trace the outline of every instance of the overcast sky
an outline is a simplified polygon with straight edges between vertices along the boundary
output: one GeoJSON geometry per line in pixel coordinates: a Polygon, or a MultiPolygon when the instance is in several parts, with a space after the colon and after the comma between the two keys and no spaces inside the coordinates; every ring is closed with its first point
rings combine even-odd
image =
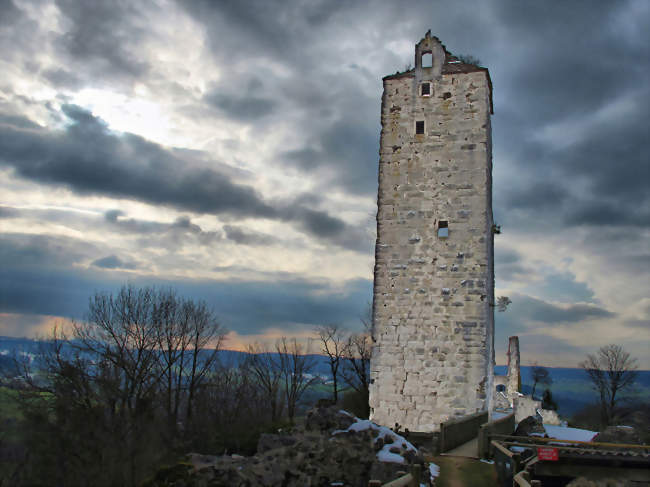
{"type": "Polygon", "coordinates": [[[282,335],[307,336],[317,324],[340,323],[355,331],[371,299],[382,78],[413,64],[414,46],[429,28],[453,54],[471,54],[489,68],[494,88],[494,214],[503,231],[496,239],[496,293],[513,299],[509,310],[496,316],[497,363],[504,363],[508,335],[520,336],[523,362],[572,367],[586,354],[608,343],[620,343],[650,369],[650,185],[648,141],[650,137],[650,1],[439,1],[361,2],[293,0],[169,1],[0,0],[0,335],[33,336],[61,319],[82,318],[92,292],[117,289],[122,284],[173,286],[184,296],[208,301],[230,332],[228,346],[235,349],[248,341],[282,335]]]}

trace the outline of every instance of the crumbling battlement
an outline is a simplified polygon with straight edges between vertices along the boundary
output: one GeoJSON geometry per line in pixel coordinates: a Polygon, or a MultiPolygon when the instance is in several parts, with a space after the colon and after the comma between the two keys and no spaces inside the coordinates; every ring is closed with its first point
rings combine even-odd
{"type": "Polygon", "coordinates": [[[373,422],[391,426],[397,423],[412,431],[437,431],[441,422],[487,409],[492,398],[494,305],[491,132],[491,86],[487,69],[455,62],[436,38],[428,34],[417,44],[415,70],[385,78],[382,102],[377,229],[373,310],[374,323],[371,368],[370,402],[373,422]],[[425,54],[431,54],[431,64],[428,68],[422,61],[425,54]]]}

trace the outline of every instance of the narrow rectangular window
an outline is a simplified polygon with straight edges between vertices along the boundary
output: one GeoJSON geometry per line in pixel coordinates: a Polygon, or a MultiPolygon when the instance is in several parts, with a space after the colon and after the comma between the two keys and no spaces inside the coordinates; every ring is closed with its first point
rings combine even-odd
{"type": "Polygon", "coordinates": [[[424,121],[416,121],[416,134],[424,134],[425,132],[425,128],[424,121]]]}
{"type": "Polygon", "coordinates": [[[449,233],[448,222],[444,220],[440,220],[438,226],[438,237],[440,238],[444,238],[448,237],[449,233]]]}
{"type": "Polygon", "coordinates": [[[433,64],[433,59],[432,54],[433,53],[429,52],[427,53],[423,53],[422,56],[422,68],[431,68],[433,64]]]}
{"type": "Polygon", "coordinates": [[[421,84],[421,96],[430,96],[431,94],[431,84],[427,82],[421,84]]]}

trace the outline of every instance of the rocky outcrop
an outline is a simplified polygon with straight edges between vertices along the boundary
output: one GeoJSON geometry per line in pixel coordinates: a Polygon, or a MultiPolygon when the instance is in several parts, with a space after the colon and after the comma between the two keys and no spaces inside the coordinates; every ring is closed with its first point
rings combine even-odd
{"type": "Polygon", "coordinates": [[[214,456],[191,454],[183,461],[173,467],[159,471],[148,487],[222,486],[227,487],[277,486],[296,487],[331,485],[368,485],[368,480],[375,479],[383,483],[398,477],[401,472],[408,471],[412,463],[424,463],[417,451],[407,440],[388,429],[365,420],[360,420],[334,407],[317,407],[307,413],[304,426],[293,431],[276,434],[265,434],[260,437],[257,454],[251,457],[233,456],[214,456]]]}
{"type": "Polygon", "coordinates": [[[546,431],[543,424],[541,417],[537,416],[529,416],[520,421],[514,433],[515,436],[546,436],[546,431]]]}
{"type": "Polygon", "coordinates": [[[594,442],[628,444],[643,444],[638,434],[632,426],[609,426],[603,431],[599,433],[593,438],[592,442],[594,442]]]}

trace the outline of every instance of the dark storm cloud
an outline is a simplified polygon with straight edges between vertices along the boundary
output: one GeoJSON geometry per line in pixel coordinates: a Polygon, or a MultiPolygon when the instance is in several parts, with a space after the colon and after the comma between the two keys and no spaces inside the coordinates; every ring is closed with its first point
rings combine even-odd
{"type": "Polygon", "coordinates": [[[209,27],[208,34],[213,49],[217,55],[230,59],[239,58],[251,51],[281,59],[292,59],[303,64],[318,62],[305,55],[304,48],[308,43],[313,28],[322,24],[332,17],[346,3],[321,0],[298,5],[280,0],[263,0],[212,2],[208,0],[199,0],[191,2],[178,2],[181,7],[186,9],[197,21],[209,27]]]}
{"type": "Polygon", "coordinates": [[[288,203],[276,207],[268,203],[251,187],[233,182],[224,171],[219,171],[216,163],[211,168],[188,165],[188,151],[171,151],[133,134],[118,135],[110,132],[103,121],[77,106],[67,104],[61,108],[72,123],[62,132],[51,132],[44,129],[25,130],[20,126],[0,125],[0,162],[12,168],[20,176],[41,183],[66,186],[81,194],[99,194],[121,198],[131,198],[153,204],[162,204],[202,213],[225,214],[237,217],[249,217],[266,218],[293,223],[307,233],[353,249],[359,249],[357,242],[349,242],[343,234],[349,229],[353,234],[355,230],[338,218],[330,216],[326,212],[288,203]]]}
{"type": "MultiPolygon", "coordinates": [[[[593,2],[581,0],[569,3],[545,3],[525,4],[514,1],[492,3],[500,33],[511,43],[518,41],[514,53],[523,57],[512,59],[520,63],[503,63],[503,68],[509,70],[510,75],[507,80],[507,96],[515,98],[521,111],[532,121],[541,122],[586,113],[605,100],[612,100],[623,91],[640,86],[636,82],[640,73],[647,73],[647,62],[650,48],[643,37],[629,43],[621,27],[613,22],[621,12],[630,7],[631,2],[593,2]]],[[[638,22],[647,25],[648,19],[638,18],[638,22]]]]}
{"type": "Polygon", "coordinates": [[[326,281],[314,281],[289,273],[275,273],[253,280],[189,280],[177,279],[170,281],[160,278],[140,277],[132,273],[121,273],[115,265],[120,258],[99,259],[104,268],[116,269],[108,276],[100,270],[86,269],[71,265],[83,260],[82,252],[73,253],[70,249],[85,242],[29,236],[3,236],[0,240],[0,313],[14,313],[37,314],[81,318],[90,296],[94,291],[115,290],[126,281],[138,286],[152,285],[176,288],[180,294],[203,300],[213,307],[226,327],[241,334],[260,333],[271,327],[281,327],[298,323],[313,325],[354,320],[362,311],[362,305],[369,297],[372,284],[370,280],[353,280],[342,283],[333,290],[326,281]]]}
{"type": "Polygon", "coordinates": [[[54,86],[58,88],[66,88],[77,89],[83,87],[83,82],[81,79],[71,72],[61,68],[56,68],[54,69],[48,69],[42,72],[42,76],[54,86]]]}
{"type": "Polygon", "coordinates": [[[232,118],[245,121],[257,119],[269,114],[273,109],[275,104],[272,100],[256,97],[251,97],[232,95],[228,95],[216,93],[211,93],[206,96],[205,101],[222,110],[227,115],[232,118]]]}
{"type": "Polygon", "coordinates": [[[137,263],[130,261],[125,261],[121,259],[114,255],[110,255],[96,260],[91,263],[93,266],[106,269],[135,269],[138,267],[137,263]]]}
{"type": "Polygon", "coordinates": [[[497,213],[504,216],[503,220],[525,225],[527,216],[533,214],[546,217],[528,221],[536,225],[569,226],[582,225],[603,226],[630,226],[647,227],[650,223],[650,195],[647,190],[647,183],[650,179],[650,166],[647,161],[648,146],[647,129],[650,124],[650,112],[641,107],[650,105],[649,90],[639,101],[639,106],[619,118],[614,117],[599,124],[593,124],[580,140],[564,148],[555,148],[551,142],[543,149],[531,152],[537,154],[536,161],[539,167],[530,169],[532,173],[539,172],[539,178],[544,180],[505,189],[506,196],[498,196],[494,199],[507,207],[497,213]]]}
{"type": "Polygon", "coordinates": [[[351,280],[343,283],[342,290],[331,290],[325,284],[304,279],[290,279],[266,282],[255,281],[245,282],[204,281],[196,283],[182,283],[177,286],[181,293],[202,298],[214,306],[226,326],[241,334],[257,333],[270,327],[283,327],[292,323],[301,323],[315,325],[326,323],[344,323],[348,325],[353,321],[358,321],[357,317],[363,312],[363,307],[371,295],[372,282],[368,280],[351,280]]]}
{"type": "Polygon", "coordinates": [[[346,120],[335,122],[324,128],[314,145],[317,149],[312,146],[286,152],[284,156],[285,160],[293,163],[306,172],[321,168],[330,168],[335,169],[334,182],[350,192],[365,194],[375,194],[377,189],[377,177],[379,138],[377,127],[369,125],[346,120]]]}
{"type": "MultiPolygon", "coordinates": [[[[211,246],[226,239],[236,244],[254,246],[281,245],[285,247],[304,246],[305,241],[281,239],[277,236],[249,229],[242,225],[224,225],[223,230],[209,231],[204,230],[187,216],[181,216],[170,223],[127,217],[123,211],[115,209],[107,211],[102,215],[57,209],[27,209],[0,205],[0,219],[13,219],[22,218],[27,220],[56,222],[66,227],[83,232],[89,229],[106,231],[127,236],[140,235],[139,244],[141,248],[152,248],[179,249],[191,243],[206,246],[211,246]]],[[[364,243],[350,241],[347,245],[343,240],[340,246],[352,248],[362,248],[364,243]]],[[[101,265],[102,262],[95,261],[93,265],[107,268],[111,267],[134,268],[133,266],[117,266],[101,265]]],[[[334,239],[343,237],[332,235],[334,239]]]]}
{"type": "Polygon", "coordinates": [[[377,178],[379,110],[381,82],[379,76],[364,77],[355,66],[354,59],[343,62],[336,41],[326,42],[326,30],[315,36],[314,29],[327,29],[329,21],[351,21],[341,12],[345,9],[349,12],[357,8],[344,3],[314,2],[299,7],[289,2],[253,2],[240,3],[180,2],[203,27],[212,45],[211,54],[218,62],[228,66],[228,74],[210,88],[204,99],[232,120],[253,124],[255,131],[263,132],[265,127],[291,120],[294,130],[304,142],[304,146],[293,147],[276,156],[278,162],[317,177],[324,190],[336,186],[350,193],[368,195],[376,193],[377,178]],[[265,65],[281,66],[281,74],[265,65]]]}
{"type": "MultiPolygon", "coordinates": [[[[143,52],[140,48],[143,30],[134,24],[134,20],[146,18],[146,13],[139,11],[137,2],[124,1],[110,2],[80,2],[72,0],[56,0],[60,12],[66,17],[68,29],[58,41],[58,47],[67,54],[71,61],[86,69],[90,69],[100,75],[112,78],[120,76],[136,79],[144,75],[150,68],[149,63],[140,56],[143,52]]],[[[59,75],[59,82],[74,81],[74,77],[67,80],[59,75]]]]}
{"type": "Polygon", "coordinates": [[[21,116],[4,113],[0,113],[0,125],[4,125],[11,126],[24,129],[37,129],[41,127],[39,125],[21,116]]]}
{"type": "MultiPolygon", "coordinates": [[[[556,326],[583,328],[587,334],[590,320],[595,319],[616,318],[616,314],[599,306],[590,304],[569,304],[561,306],[527,295],[516,293],[511,295],[512,303],[505,312],[495,313],[495,345],[498,350],[502,350],[507,341],[509,336],[517,335],[525,331],[532,331],[545,326],[558,327],[556,326]]],[[[540,343],[538,347],[546,350],[557,350],[550,345],[546,346],[540,343]]],[[[543,342],[549,344],[554,343],[556,340],[550,336],[544,335],[548,340],[543,342]]],[[[529,335],[527,334],[523,343],[529,343],[529,335]]],[[[531,338],[530,348],[534,347],[531,338]]]]}
{"type": "Polygon", "coordinates": [[[125,213],[120,210],[110,210],[104,213],[104,221],[109,225],[111,230],[128,235],[140,234],[147,235],[156,235],[156,241],[159,241],[160,246],[165,246],[167,241],[160,241],[161,236],[166,236],[173,239],[178,243],[183,236],[188,236],[192,235],[197,237],[199,243],[206,245],[214,243],[222,238],[221,232],[217,231],[205,231],[198,225],[192,222],[190,218],[186,216],[181,216],[171,223],[140,219],[126,217],[125,213]]]}
{"type": "Polygon", "coordinates": [[[2,12],[2,15],[0,15],[0,25],[8,25],[13,23],[21,15],[19,10],[12,0],[0,0],[0,12],[2,12]]]}
{"type": "Polygon", "coordinates": [[[199,236],[201,241],[221,238],[221,232],[203,231],[200,226],[192,223],[189,217],[181,216],[171,223],[140,219],[128,218],[122,210],[110,210],[101,215],[91,212],[83,212],[60,209],[22,208],[0,205],[0,218],[9,219],[15,219],[22,218],[27,220],[55,222],[66,227],[83,232],[89,229],[115,232],[126,235],[156,235],[158,239],[165,234],[191,234],[199,236]]]}
{"type": "Polygon", "coordinates": [[[48,267],[68,267],[83,262],[87,256],[96,250],[93,245],[83,241],[67,237],[31,234],[12,233],[8,234],[0,234],[0,268],[19,268],[38,269],[48,267]]]}
{"type": "Polygon", "coordinates": [[[554,182],[543,181],[533,183],[524,189],[516,189],[510,192],[507,204],[512,208],[516,210],[524,210],[528,211],[532,209],[539,210],[548,208],[555,209],[563,206],[566,201],[571,197],[569,193],[560,183],[554,182]]]}
{"type": "Polygon", "coordinates": [[[228,239],[239,244],[254,246],[266,246],[276,244],[280,242],[280,240],[273,236],[260,232],[248,230],[239,226],[225,225],[223,228],[228,239]]]}
{"type": "Polygon", "coordinates": [[[229,92],[222,92],[220,85],[212,85],[206,93],[203,98],[205,102],[217,108],[230,118],[244,122],[256,120],[270,114],[278,103],[269,98],[262,97],[258,94],[263,90],[263,83],[257,78],[252,78],[248,84],[247,90],[244,93],[230,89],[229,92]]]}
{"type": "Polygon", "coordinates": [[[520,321],[523,324],[529,326],[534,323],[542,323],[550,325],[565,324],[575,324],[588,319],[597,318],[611,318],[617,315],[612,312],[607,310],[596,305],[579,303],[560,306],[547,302],[543,300],[520,294],[511,295],[512,303],[503,317],[520,321]],[[513,315],[508,318],[508,314],[513,315]]]}
{"type": "Polygon", "coordinates": [[[569,272],[553,272],[549,273],[545,273],[541,282],[535,283],[535,290],[538,295],[546,299],[556,302],[566,303],[577,302],[592,302],[594,298],[594,291],[589,287],[587,283],[577,281],[575,275],[569,272]]]}
{"type": "Polygon", "coordinates": [[[589,225],[646,226],[650,221],[650,197],[646,189],[650,174],[647,162],[650,95],[648,84],[650,80],[650,47],[644,35],[634,35],[647,30],[650,17],[638,14],[622,23],[617,20],[627,11],[633,11],[633,2],[601,2],[596,9],[592,2],[557,3],[528,5],[515,2],[498,2],[494,4],[501,35],[516,47],[511,62],[498,62],[495,51],[493,77],[497,107],[494,122],[497,153],[507,147],[507,156],[515,161],[522,176],[516,184],[501,188],[498,179],[495,185],[496,212],[505,223],[525,229],[589,225]]]}
{"type": "Polygon", "coordinates": [[[497,281],[513,281],[530,275],[532,271],[531,267],[524,264],[522,255],[513,249],[501,249],[498,244],[495,247],[495,277],[497,281]]]}

